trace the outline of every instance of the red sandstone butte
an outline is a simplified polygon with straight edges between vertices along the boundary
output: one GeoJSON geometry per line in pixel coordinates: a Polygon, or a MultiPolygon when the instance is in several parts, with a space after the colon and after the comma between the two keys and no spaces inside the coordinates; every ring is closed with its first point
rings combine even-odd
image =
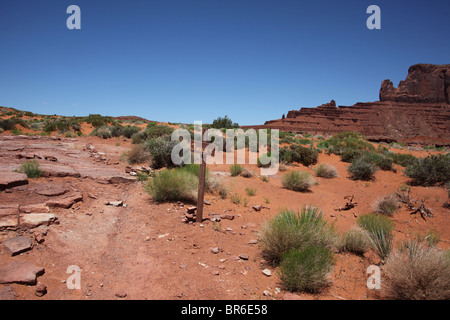
{"type": "Polygon", "coordinates": [[[266,121],[264,125],[246,126],[241,128],[270,129],[277,129],[285,131],[315,134],[333,134],[346,131],[353,131],[360,132],[370,140],[379,141],[400,141],[408,143],[425,143],[450,146],[450,104],[449,100],[450,92],[450,64],[443,65],[417,64],[410,67],[406,79],[400,82],[397,89],[390,80],[383,80],[380,91],[380,101],[363,103],[357,103],[352,106],[336,106],[335,101],[313,108],[305,108],[290,111],[280,119],[266,121]]]}

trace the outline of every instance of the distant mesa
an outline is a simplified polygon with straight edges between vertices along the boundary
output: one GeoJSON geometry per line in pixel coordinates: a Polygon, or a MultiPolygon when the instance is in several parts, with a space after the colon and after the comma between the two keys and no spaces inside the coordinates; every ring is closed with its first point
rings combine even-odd
{"type": "Polygon", "coordinates": [[[396,89],[389,79],[382,82],[379,95],[381,101],[362,103],[357,103],[352,106],[336,106],[335,100],[314,108],[302,108],[298,110],[292,110],[280,119],[266,121],[264,125],[246,126],[242,128],[271,128],[286,131],[316,134],[326,133],[331,134],[347,131],[356,131],[361,133],[371,140],[378,141],[401,141],[407,143],[425,143],[450,146],[450,65],[417,64],[410,67],[406,79],[400,82],[396,89]]]}

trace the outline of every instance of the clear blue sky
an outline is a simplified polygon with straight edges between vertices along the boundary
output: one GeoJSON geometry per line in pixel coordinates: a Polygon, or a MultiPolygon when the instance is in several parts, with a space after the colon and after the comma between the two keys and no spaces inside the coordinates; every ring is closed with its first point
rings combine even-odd
{"type": "Polygon", "coordinates": [[[267,120],[279,118],[289,110],[320,105],[334,99],[338,105],[351,105],[357,102],[376,101],[382,80],[389,78],[396,84],[406,77],[408,66],[418,63],[450,64],[450,1],[373,0],[311,1],[289,0],[138,0],[123,1],[86,0],[0,0],[0,104],[38,113],[82,116],[92,113],[115,116],[136,115],[152,120],[191,123],[196,120],[208,123],[219,116],[227,115],[240,125],[261,124],[267,120]],[[367,6],[375,4],[381,7],[381,30],[366,29],[367,6]],[[71,3],[81,7],[81,30],[68,30],[66,9],[71,3]]]}

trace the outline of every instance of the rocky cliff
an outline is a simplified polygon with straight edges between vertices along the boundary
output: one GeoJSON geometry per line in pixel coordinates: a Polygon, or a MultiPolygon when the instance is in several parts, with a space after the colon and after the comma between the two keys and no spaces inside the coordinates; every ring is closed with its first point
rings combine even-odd
{"type": "Polygon", "coordinates": [[[268,121],[263,126],[246,126],[254,128],[274,128],[287,131],[310,133],[336,133],[346,131],[358,131],[373,140],[431,143],[438,145],[450,145],[450,106],[449,102],[450,88],[450,65],[417,64],[410,67],[406,79],[400,82],[396,89],[390,80],[383,80],[380,91],[380,101],[364,103],[358,103],[352,106],[336,106],[335,101],[313,108],[305,108],[290,111],[280,119],[268,121]]]}

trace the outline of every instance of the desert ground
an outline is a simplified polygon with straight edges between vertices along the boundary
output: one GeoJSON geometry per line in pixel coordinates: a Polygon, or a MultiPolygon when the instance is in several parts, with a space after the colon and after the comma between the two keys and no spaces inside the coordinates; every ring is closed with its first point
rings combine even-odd
{"type": "MultiPolygon", "coordinates": [[[[397,172],[378,170],[373,181],[355,181],[348,177],[347,169],[349,165],[333,154],[320,153],[318,162],[332,165],[337,169],[338,177],[331,179],[316,177],[317,183],[307,192],[295,192],[282,187],[281,176],[289,171],[306,171],[313,174],[313,168],[294,163],[264,181],[260,178],[258,165],[241,165],[255,174],[251,177],[230,176],[229,165],[208,165],[209,173],[229,190],[230,194],[240,194],[248,203],[233,204],[229,196],[224,199],[214,192],[205,193],[204,223],[184,222],[187,210],[192,204],[179,201],[158,203],[144,190],[145,183],[129,173],[131,167],[122,156],[133,147],[132,140],[122,137],[105,139],[89,135],[94,128],[85,122],[81,129],[83,135],[69,138],[55,133],[44,136],[32,136],[33,130],[18,126],[21,134],[14,135],[7,131],[0,134],[0,169],[4,185],[0,194],[0,215],[2,226],[0,233],[0,276],[29,277],[29,274],[7,275],[11,263],[28,262],[33,264],[31,280],[6,281],[0,287],[3,297],[22,300],[85,299],[167,299],[171,300],[228,299],[370,300],[383,298],[383,290],[371,290],[366,286],[369,265],[379,265],[383,273],[383,262],[372,249],[361,255],[336,251],[334,267],[329,275],[329,284],[318,293],[290,292],[283,287],[276,267],[268,263],[262,254],[259,239],[263,226],[283,208],[298,210],[307,205],[319,206],[328,224],[333,224],[337,233],[341,234],[355,226],[359,216],[372,212],[374,203],[382,197],[393,193],[410,180],[403,173],[403,166],[393,165],[397,172]],[[45,174],[37,178],[27,178],[16,172],[23,162],[37,160],[45,174]],[[31,244],[24,252],[12,255],[4,242],[19,236],[27,238],[31,244]],[[79,266],[81,288],[68,288],[72,273],[67,272],[69,266],[79,266]],[[339,211],[345,204],[347,195],[353,195],[357,205],[352,209],[339,211]],[[255,196],[248,196],[245,190],[250,187],[256,189],[255,196]],[[208,218],[221,215],[222,220],[214,222],[208,218]],[[22,179],[28,182],[14,182],[22,179]]],[[[438,248],[446,250],[450,247],[449,209],[443,207],[448,198],[447,190],[440,186],[410,186],[412,199],[423,199],[434,215],[425,220],[418,214],[412,215],[404,205],[390,219],[395,223],[394,246],[432,230],[439,235],[438,248]]],[[[421,157],[444,152],[419,148],[412,150],[388,147],[392,151],[421,157]]]]}

